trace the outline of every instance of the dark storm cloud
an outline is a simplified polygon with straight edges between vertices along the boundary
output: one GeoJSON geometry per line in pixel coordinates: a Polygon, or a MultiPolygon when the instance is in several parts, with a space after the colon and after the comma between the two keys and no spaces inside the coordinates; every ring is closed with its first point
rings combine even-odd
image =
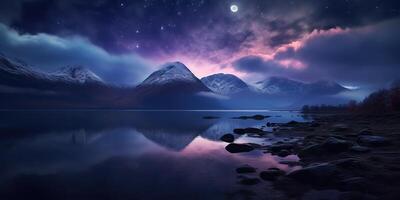
{"type": "Polygon", "coordinates": [[[253,73],[263,73],[267,76],[274,75],[281,75],[304,79],[328,79],[340,81],[344,83],[368,86],[374,85],[379,86],[384,86],[388,84],[392,81],[400,78],[400,58],[398,52],[400,52],[400,19],[398,19],[360,28],[333,33],[322,33],[314,36],[305,42],[302,47],[296,50],[290,48],[285,51],[279,53],[275,56],[274,60],[266,61],[259,57],[247,57],[237,60],[234,66],[237,70],[253,73]],[[298,60],[309,65],[304,70],[286,69],[277,62],[278,60],[293,59],[298,60]]]}
{"type": "Polygon", "coordinates": [[[257,56],[246,56],[234,62],[233,65],[237,70],[242,71],[253,73],[274,73],[278,71],[282,72],[282,66],[272,60],[267,61],[257,56]]]}
{"type": "Polygon", "coordinates": [[[0,23],[0,50],[7,56],[20,59],[37,69],[50,72],[62,67],[70,65],[83,65],[97,74],[106,81],[116,84],[132,85],[143,79],[145,75],[149,72],[150,68],[146,60],[131,54],[123,54],[117,55],[109,53],[85,39],[80,37],[63,38],[46,34],[38,34],[34,35],[28,34],[21,34],[11,29],[0,23]]]}

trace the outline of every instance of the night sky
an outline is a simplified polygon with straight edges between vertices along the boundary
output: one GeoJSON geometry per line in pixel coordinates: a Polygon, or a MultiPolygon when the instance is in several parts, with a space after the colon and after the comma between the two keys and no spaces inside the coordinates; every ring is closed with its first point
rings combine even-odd
{"type": "Polygon", "coordinates": [[[322,79],[333,80],[345,85],[369,88],[383,87],[400,77],[400,1],[396,0],[210,0],[93,0],[89,1],[75,0],[1,0],[0,5],[0,51],[5,55],[20,59],[41,70],[51,71],[66,65],[84,65],[98,74],[105,80],[119,84],[135,84],[142,80],[162,63],[170,61],[180,61],[187,65],[197,76],[201,77],[219,72],[232,73],[249,82],[255,82],[271,76],[281,76],[304,81],[312,81],[322,79]]]}

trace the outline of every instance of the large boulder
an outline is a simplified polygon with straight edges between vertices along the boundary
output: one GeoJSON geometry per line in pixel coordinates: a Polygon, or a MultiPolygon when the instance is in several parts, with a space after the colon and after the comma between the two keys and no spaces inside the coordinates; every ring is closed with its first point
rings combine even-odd
{"type": "Polygon", "coordinates": [[[325,151],[330,152],[336,153],[337,152],[342,152],[348,150],[352,145],[351,143],[345,140],[334,138],[336,137],[329,137],[322,143],[322,147],[325,151]]]}
{"type": "Polygon", "coordinates": [[[240,144],[230,143],[232,144],[228,144],[225,148],[228,152],[233,153],[249,152],[255,149],[254,148],[254,147],[248,144],[240,144]]]}
{"type": "Polygon", "coordinates": [[[306,167],[289,173],[287,176],[298,181],[313,184],[322,184],[333,177],[335,174],[337,169],[335,165],[328,163],[320,163],[322,164],[317,164],[306,167]]]}
{"type": "Polygon", "coordinates": [[[220,139],[220,140],[225,142],[230,143],[234,142],[235,138],[233,134],[224,134],[220,139]]]}

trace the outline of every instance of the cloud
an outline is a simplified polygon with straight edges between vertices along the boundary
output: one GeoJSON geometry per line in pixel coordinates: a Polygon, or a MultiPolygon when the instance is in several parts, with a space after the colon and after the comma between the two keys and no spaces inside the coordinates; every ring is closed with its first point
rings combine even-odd
{"type": "Polygon", "coordinates": [[[309,68],[304,72],[318,75],[316,76],[325,77],[350,83],[368,85],[372,84],[383,85],[392,80],[399,78],[400,70],[400,58],[397,53],[400,52],[400,19],[385,22],[360,28],[339,32],[335,34],[323,34],[313,37],[305,42],[302,47],[294,51],[292,49],[277,55],[276,57],[297,59],[308,64],[309,68]]]}
{"type": "Polygon", "coordinates": [[[262,73],[266,76],[275,75],[280,75],[307,81],[313,81],[319,79],[329,79],[338,81],[345,84],[366,86],[370,86],[374,85],[380,87],[387,85],[391,81],[399,78],[400,70],[400,57],[397,55],[400,50],[400,19],[384,22],[359,28],[349,29],[332,29],[332,31],[316,31],[298,41],[301,45],[297,48],[289,47],[282,51],[278,51],[270,61],[257,56],[250,56],[241,58],[234,62],[235,69],[249,73],[262,73]],[[307,66],[301,69],[294,67],[283,66],[283,60],[297,61],[307,66]]]}
{"type": "Polygon", "coordinates": [[[45,71],[54,71],[61,67],[69,65],[83,65],[97,74],[105,81],[116,84],[129,85],[135,84],[144,78],[144,76],[150,72],[150,63],[146,60],[134,54],[111,54],[82,37],[76,36],[65,38],[42,33],[36,34],[21,34],[14,30],[9,28],[3,24],[0,24],[0,51],[6,55],[11,57],[20,59],[37,69],[45,71]]]}

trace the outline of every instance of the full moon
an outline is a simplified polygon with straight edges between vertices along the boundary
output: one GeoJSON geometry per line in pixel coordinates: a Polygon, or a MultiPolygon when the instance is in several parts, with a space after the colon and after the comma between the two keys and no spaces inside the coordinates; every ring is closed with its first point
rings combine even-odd
{"type": "Polygon", "coordinates": [[[231,12],[236,13],[238,10],[239,9],[237,5],[231,5],[230,8],[231,12]]]}

